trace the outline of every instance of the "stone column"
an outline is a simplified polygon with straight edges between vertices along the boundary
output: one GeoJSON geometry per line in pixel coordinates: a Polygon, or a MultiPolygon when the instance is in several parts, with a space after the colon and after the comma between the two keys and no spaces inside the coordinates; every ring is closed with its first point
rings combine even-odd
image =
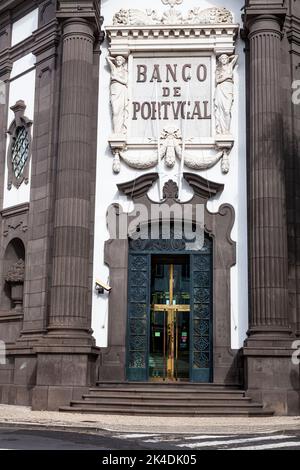
{"type": "Polygon", "coordinates": [[[100,33],[99,23],[92,2],[82,1],[79,9],[77,3],[64,1],[60,3],[60,8],[56,15],[62,22],[59,106],[57,149],[56,183],[54,194],[53,241],[50,303],[47,332],[35,347],[37,358],[36,385],[33,392],[32,409],[42,409],[57,410],[60,406],[69,405],[72,399],[81,399],[91,385],[95,385],[97,360],[99,353],[92,336],[90,312],[91,281],[90,268],[92,235],[93,197],[96,155],[95,146],[95,126],[97,109],[93,101],[95,97],[95,88],[98,84],[98,75],[95,71],[95,56],[94,52],[95,34],[100,33]]]}
{"type": "Polygon", "coordinates": [[[53,265],[50,314],[48,328],[51,332],[60,336],[66,336],[74,334],[88,335],[90,326],[88,313],[90,237],[90,225],[91,154],[92,120],[91,112],[93,81],[93,53],[94,35],[92,23],[82,18],[73,18],[65,21],[63,25],[63,41],[61,85],[61,97],[59,123],[57,178],[54,225],[53,265]]]}
{"type": "Polygon", "coordinates": [[[288,271],[287,226],[283,141],[283,133],[281,101],[282,96],[281,89],[281,30],[285,16],[285,8],[278,11],[269,6],[270,15],[266,9],[255,13],[250,8],[246,10],[246,26],[248,31],[249,55],[248,95],[249,99],[249,151],[248,155],[249,211],[249,257],[250,279],[250,328],[243,352],[245,360],[245,383],[247,394],[278,414],[297,414],[299,410],[299,366],[294,366],[291,359],[292,351],[292,339],[288,311],[288,271]]]}
{"type": "Polygon", "coordinates": [[[249,193],[250,281],[250,336],[265,334],[278,336],[289,332],[288,317],[288,266],[286,209],[282,131],[281,95],[280,86],[281,75],[280,71],[281,57],[281,18],[270,15],[260,15],[249,20],[250,74],[249,80],[250,106],[249,193]]]}

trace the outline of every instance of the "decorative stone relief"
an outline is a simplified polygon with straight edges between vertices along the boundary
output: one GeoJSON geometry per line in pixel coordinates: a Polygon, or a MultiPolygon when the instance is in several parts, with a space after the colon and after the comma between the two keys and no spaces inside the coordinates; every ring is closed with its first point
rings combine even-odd
{"type": "Polygon", "coordinates": [[[6,281],[11,283],[16,282],[22,282],[24,281],[25,269],[25,264],[23,259],[19,259],[16,263],[11,266],[6,276],[6,281]]]}
{"type": "Polygon", "coordinates": [[[126,134],[127,125],[126,124],[128,113],[128,79],[127,62],[125,58],[121,56],[115,57],[117,58],[107,57],[107,61],[110,67],[111,73],[111,86],[110,84],[111,101],[113,120],[113,126],[114,134],[119,135],[126,134]]]}
{"type": "Polygon", "coordinates": [[[165,163],[167,167],[172,168],[175,166],[176,161],[176,157],[181,159],[181,148],[182,138],[181,133],[179,129],[175,127],[167,127],[162,130],[161,136],[161,159],[165,159],[165,163]]]}
{"type": "Polygon", "coordinates": [[[16,313],[22,313],[23,299],[23,291],[25,272],[25,263],[23,259],[19,259],[16,263],[11,266],[4,280],[10,285],[11,293],[11,300],[13,304],[15,314],[16,313]]]}
{"type": "Polygon", "coordinates": [[[198,7],[191,9],[186,20],[186,24],[197,24],[201,23],[206,24],[229,24],[233,23],[233,16],[231,12],[225,8],[210,8],[203,10],[198,7]]]}
{"type": "Polygon", "coordinates": [[[122,9],[113,16],[113,25],[106,28],[107,35],[110,46],[110,55],[107,60],[111,70],[111,96],[113,135],[108,139],[114,157],[113,164],[114,173],[120,173],[122,161],[132,168],[143,170],[159,166],[158,173],[162,175],[162,165],[172,170],[179,161],[181,175],[185,166],[196,171],[206,170],[221,162],[222,173],[228,173],[230,168],[229,156],[234,143],[234,137],[231,133],[232,108],[234,99],[234,70],[238,58],[235,54],[235,41],[239,27],[234,21],[232,13],[225,8],[219,7],[203,9],[196,7],[192,9],[185,16],[177,7],[184,0],[162,0],[163,5],[169,5],[169,9],[161,13],[154,10],[122,9]]]}
{"type": "Polygon", "coordinates": [[[238,59],[238,55],[229,56],[226,54],[222,54],[218,59],[218,63],[216,71],[216,86],[214,102],[215,108],[216,130],[216,134],[224,136],[230,135],[231,119],[231,113],[234,100],[234,68],[238,59]]]}
{"type": "Polygon", "coordinates": [[[191,9],[185,18],[180,11],[175,10],[173,5],[170,9],[164,12],[162,16],[154,10],[144,10],[146,11],[135,9],[122,9],[114,15],[113,21],[113,25],[136,26],[141,26],[153,24],[180,25],[187,24],[185,25],[194,24],[233,24],[233,16],[231,12],[225,8],[210,8],[203,10],[199,7],[191,9]]]}
{"type": "Polygon", "coordinates": [[[177,183],[172,180],[168,180],[170,181],[166,182],[163,188],[163,198],[166,199],[177,199],[178,197],[178,187],[177,183]]]}
{"type": "Polygon", "coordinates": [[[126,10],[122,8],[119,12],[114,15],[113,21],[113,25],[123,25],[140,26],[144,25],[159,24],[160,20],[155,10],[148,10],[144,11],[136,9],[130,9],[126,10]]]}
{"type": "MultiPolygon", "coordinates": [[[[160,149],[146,155],[135,154],[125,150],[116,151],[113,166],[114,173],[120,173],[120,158],[130,167],[138,169],[147,169],[155,167],[159,162],[158,154],[160,154],[160,160],[164,160],[166,167],[171,168],[175,167],[176,158],[181,160],[182,156],[182,147],[183,145],[181,132],[177,127],[167,126],[162,130],[160,138],[160,149]]],[[[224,155],[224,150],[220,150],[212,155],[208,155],[203,151],[196,151],[198,152],[193,154],[186,152],[184,154],[184,164],[189,168],[196,170],[205,170],[214,166],[224,155]]]]}
{"type": "Polygon", "coordinates": [[[3,233],[4,237],[7,237],[9,233],[10,230],[15,231],[19,229],[20,231],[25,232],[28,230],[28,226],[21,220],[19,222],[18,220],[15,224],[13,223],[8,223],[3,233]]]}
{"type": "Polygon", "coordinates": [[[16,236],[24,240],[23,236],[28,230],[28,219],[29,203],[25,203],[17,206],[8,208],[1,211],[0,213],[2,217],[3,221],[3,235],[6,239],[7,236],[10,240],[16,236]]]}

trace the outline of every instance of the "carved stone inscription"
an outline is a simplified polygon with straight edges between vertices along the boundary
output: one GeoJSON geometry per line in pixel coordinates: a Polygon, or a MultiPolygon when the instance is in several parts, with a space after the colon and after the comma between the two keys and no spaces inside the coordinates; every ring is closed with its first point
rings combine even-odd
{"type": "Polygon", "coordinates": [[[130,110],[130,136],[139,137],[157,138],[158,121],[162,127],[165,123],[181,128],[184,121],[188,121],[186,138],[194,138],[195,136],[210,137],[212,132],[211,124],[212,120],[212,89],[211,66],[211,57],[205,56],[197,57],[154,57],[144,58],[134,57],[133,62],[131,91],[132,95],[130,110]]]}

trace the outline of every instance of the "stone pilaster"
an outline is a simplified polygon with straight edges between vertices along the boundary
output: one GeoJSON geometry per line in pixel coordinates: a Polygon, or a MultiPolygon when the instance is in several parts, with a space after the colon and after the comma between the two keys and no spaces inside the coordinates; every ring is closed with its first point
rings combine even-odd
{"type": "Polygon", "coordinates": [[[1,182],[0,205],[1,209],[3,206],[3,196],[4,178],[6,158],[6,139],[7,137],[5,132],[7,125],[8,107],[9,85],[9,81],[13,63],[11,59],[9,51],[11,32],[10,16],[7,14],[0,18],[0,124],[2,130],[0,136],[0,178],[1,182]]]}
{"type": "Polygon", "coordinates": [[[300,173],[300,156],[299,152],[300,140],[300,106],[299,101],[291,100],[291,82],[295,87],[300,79],[300,2],[290,2],[286,25],[285,51],[287,52],[284,59],[284,70],[286,75],[285,84],[285,102],[284,117],[285,127],[284,131],[285,141],[286,178],[287,182],[286,186],[287,194],[288,216],[288,239],[289,261],[289,292],[290,314],[291,320],[297,336],[300,336],[300,221],[299,217],[300,209],[300,182],[298,176],[300,173]]]}
{"type": "Polygon", "coordinates": [[[34,117],[32,149],[31,180],[28,239],[26,250],[26,271],[24,291],[24,316],[22,333],[18,343],[26,343],[30,346],[45,333],[47,321],[47,309],[49,302],[49,262],[51,250],[51,242],[53,199],[55,155],[56,149],[56,130],[58,117],[55,97],[57,93],[59,72],[56,68],[57,56],[57,47],[59,40],[57,20],[53,20],[35,32],[31,49],[36,58],[35,112],[34,117]]]}
{"type": "Polygon", "coordinates": [[[57,177],[54,226],[53,266],[49,328],[65,335],[71,330],[88,333],[89,328],[88,319],[89,271],[90,204],[91,164],[91,137],[92,119],[91,112],[92,96],[90,92],[92,88],[93,66],[93,49],[94,37],[92,24],[81,18],[74,18],[66,21],[63,25],[63,41],[60,115],[59,119],[60,125],[59,131],[57,177]]]}
{"type": "Polygon", "coordinates": [[[91,281],[90,274],[91,246],[92,241],[91,222],[94,209],[93,202],[93,190],[95,182],[95,169],[96,154],[94,142],[95,138],[95,125],[97,109],[93,103],[95,86],[98,88],[98,75],[95,76],[95,43],[98,31],[97,13],[93,7],[93,2],[83,0],[79,2],[61,1],[57,17],[61,20],[59,116],[58,123],[56,182],[54,196],[53,239],[50,304],[47,328],[47,333],[41,342],[35,347],[38,357],[36,386],[34,390],[32,407],[36,409],[46,408],[54,410],[63,405],[68,405],[72,399],[81,397],[91,385],[95,384],[96,364],[98,349],[94,347],[94,340],[92,336],[90,312],[91,281]]]}
{"type": "Polygon", "coordinates": [[[288,276],[287,231],[283,150],[282,134],[281,93],[280,87],[281,37],[281,19],[272,15],[259,15],[249,21],[250,71],[250,138],[249,161],[249,193],[250,271],[251,312],[250,319],[250,335],[263,334],[279,335],[288,332],[288,276]]]}
{"type": "Polygon", "coordinates": [[[249,257],[250,279],[250,322],[249,337],[245,344],[244,352],[245,360],[246,384],[249,395],[263,402],[265,406],[270,408],[279,414],[294,413],[298,412],[298,394],[296,386],[298,372],[291,362],[292,339],[289,319],[288,284],[287,220],[283,145],[283,136],[281,93],[281,50],[282,28],[285,17],[285,8],[268,6],[259,11],[257,5],[255,12],[251,7],[246,9],[245,22],[248,34],[249,50],[249,73],[248,80],[249,114],[248,187],[249,215],[249,257]]]}

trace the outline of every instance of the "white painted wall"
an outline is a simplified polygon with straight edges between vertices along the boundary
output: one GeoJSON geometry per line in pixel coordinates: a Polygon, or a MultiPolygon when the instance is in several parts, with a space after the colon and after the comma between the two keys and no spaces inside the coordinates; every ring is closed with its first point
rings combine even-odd
{"type": "Polygon", "coordinates": [[[11,45],[13,46],[29,37],[38,27],[38,8],[21,18],[21,19],[13,23],[12,28],[12,40],[11,45]]]}
{"type": "MultiPolygon", "coordinates": [[[[236,210],[236,222],[231,236],[237,243],[237,264],[231,271],[231,338],[232,348],[238,348],[242,346],[248,327],[247,240],[246,170],[246,136],[245,113],[245,70],[244,43],[239,40],[236,51],[239,55],[239,61],[235,73],[235,100],[232,127],[235,138],[235,145],[231,153],[231,169],[228,175],[222,174],[220,165],[198,174],[207,179],[225,184],[225,188],[220,197],[209,203],[208,209],[216,212],[222,203],[231,203],[236,210]]],[[[104,242],[109,238],[107,230],[105,217],[107,208],[113,201],[121,203],[124,210],[129,212],[132,208],[131,202],[124,196],[118,193],[116,184],[131,180],[141,175],[141,171],[130,169],[123,162],[120,175],[115,175],[112,171],[112,164],[113,158],[108,143],[108,139],[112,133],[110,104],[109,98],[110,75],[105,59],[108,53],[108,43],[103,43],[100,68],[100,76],[98,148],[97,183],[95,223],[94,276],[94,280],[99,279],[109,283],[109,270],[103,263],[104,251],[104,242]]],[[[108,299],[108,295],[98,296],[94,292],[93,305],[92,325],[98,346],[103,347],[107,346],[108,299]]],[[[138,0],[127,0],[126,6],[122,0],[102,0],[102,13],[104,17],[104,26],[111,25],[114,14],[122,8],[153,9],[163,12],[167,7],[162,4],[161,0],[153,0],[142,3],[138,0]]],[[[185,13],[193,7],[209,8],[215,6],[225,6],[234,13],[236,23],[241,23],[241,9],[244,4],[244,0],[183,0],[183,4],[179,7],[185,13]]],[[[165,171],[164,180],[175,179],[179,169],[178,165],[174,169],[165,171]]],[[[193,193],[186,183],[184,187],[183,200],[188,200],[193,193]]],[[[151,190],[149,194],[152,199],[158,200],[158,192],[157,187],[151,190]]]]}
{"type": "MultiPolygon", "coordinates": [[[[14,63],[13,66],[9,88],[9,111],[8,115],[7,130],[14,118],[14,114],[10,108],[12,106],[19,100],[23,100],[26,105],[25,115],[33,121],[34,113],[35,85],[35,80],[36,70],[31,68],[35,66],[35,56],[32,54],[28,54],[14,63]]],[[[29,169],[29,181],[27,185],[23,182],[21,186],[18,189],[13,186],[9,191],[7,188],[8,175],[7,164],[7,152],[6,153],[6,160],[4,186],[4,195],[3,208],[6,208],[27,202],[30,200],[31,161],[29,169]]],[[[7,150],[8,152],[9,142],[9,137],[7,137],[7,150]]],[[[30,131],[33,132],[33,125],[30,131]]]]}

